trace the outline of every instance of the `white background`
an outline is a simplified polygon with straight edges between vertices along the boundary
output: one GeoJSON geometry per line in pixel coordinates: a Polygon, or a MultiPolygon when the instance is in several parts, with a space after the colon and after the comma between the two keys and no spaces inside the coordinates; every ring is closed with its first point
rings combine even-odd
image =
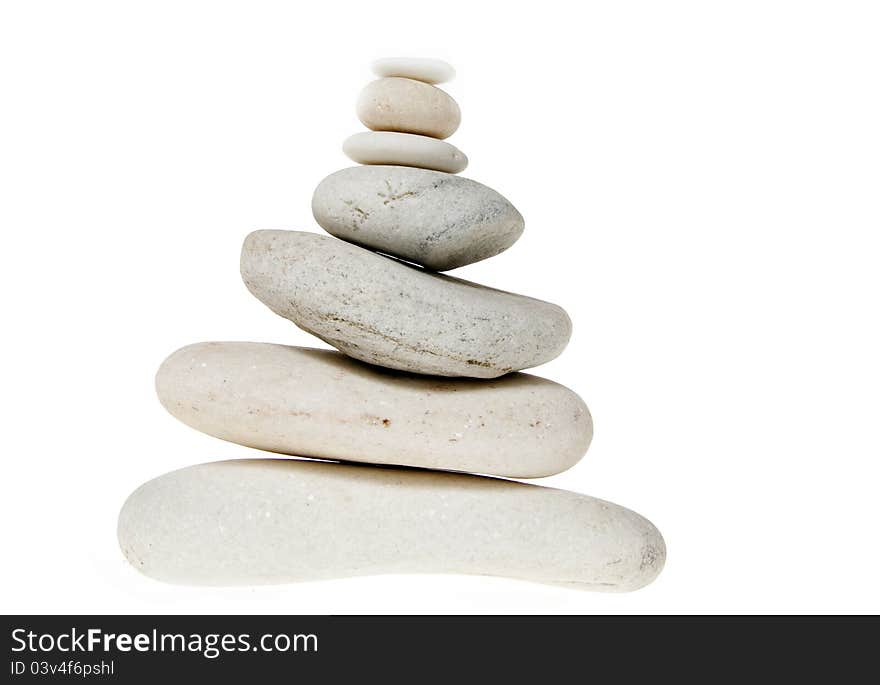
{"type": "Polygon", "coordinates": [[[880,12],[871,2],[364,2],[154,2],[4,2],[0,8],[0,192],[3,328],[0,611],[12,612],[330,612],[878,612],[880,557],[880,331],[878,327],[880,199],[880,12]],[[166,414],[154,397],[153,374],[164,357],[179,346],[202,340],[254,340],[321,346],[250,296],[237,275],[240,242],[254,228],[318,229],[309,212],[312,189],[327,174],[350,164],[340,151],[342,139],[361,129],[352,105],[374,58],[396,54],[445,57],[460,75],[445,87],[463,107],[463,126],[450,140],[472,159],[465,175],[494,187],[514,202],[526,218],[526,234],[509,252],[455,272],[458,276],[556,302],[568,309],[576,329],[566,353],[537,371],[580,392],[594,413],[596,436],[589,453],[575,469],[543,482],[595,495],[635,509],[655,522],[668,541],[667,568],[653,585],[628,595],[592,594],[501,579],[438,576],[366,578],[267,588],[207,589],[166,586],[141,576],[126,564],[115,542],[116,515],[126,496],[143,481],[188,464],[260,454],[195,432],[166,414]]]}

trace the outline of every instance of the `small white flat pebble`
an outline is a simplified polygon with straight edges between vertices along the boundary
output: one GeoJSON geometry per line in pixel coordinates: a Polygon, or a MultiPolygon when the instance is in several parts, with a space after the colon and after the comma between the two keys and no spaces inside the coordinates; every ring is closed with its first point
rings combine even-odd
{"type": "Polygon", "coordinates": [[[661,572],[667,554],[662,536],[646,518],[617,505],[573,492],[472,475],[291,460],[244,460],[204,464],[169,473],[140,486],[128,499],[119,514],[118,541],[131,566],[156,580],[187,585],[258,585],[380,574],[447,573],[502,576],[587,590],[630,591],[648,584],[661,572]]]}
{"type": "Polygon", "coordinates": [[[455,70],[449,63],[436,59],[399,57],[385,58],[374,61],[372,65],[373,72],[380,77],[402,77],[416,80],[431,84],[442,83],[453,79],[455,75],[455,70]]]}
{"type": "Polygon", "coordinates": [[[454,99],[441,89],[423,82],[405,78],[389,77],[376,80],[364,87],[357,100],[356,109],[361,122],[368,128],[375,131],[393,131],[418,134],[444,139],[452,135],[457,129],[461,120],[460,108],[454,99]]]}
{"type": "Polygon", "coordinates": [[[343,151],[349,158],[358,163],[368,165],[394,165],[420,168],[450,173],[457,173],[463,171],[468,163],[467,157],[456,147],[446,142],[432,137],[405,133],[381,131],[371,131],[353,134],[343,143],[343,151]]]}
{"type": "Polygon", "coordinates": [[[592,423],[587,407],[578,395],[562,385],[532,375],[517,373],[494,380],[449,379],[392,372],[351,359],[335,351],[246,342],[208,342],[183,347],[164,361],[155,378],[160,403],[175,417],[201,432],[250,447],[297,456],[483,473],[511,477],[545,477],[568,469],[585,454],[592,436],[592,423]]]}

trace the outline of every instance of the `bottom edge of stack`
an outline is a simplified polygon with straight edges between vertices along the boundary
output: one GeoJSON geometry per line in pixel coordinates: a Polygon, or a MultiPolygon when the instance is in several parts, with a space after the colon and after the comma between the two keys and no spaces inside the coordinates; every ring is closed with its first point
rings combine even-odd
{"type": "Polygon", "coordinates": [[[425,470],[288,459],[251,459],[213,462],[176,470],[143,484],[128,498],[119,516],[118,537],[124,555],[135,568],[151,578],[175,584],[221,586],[274,584],[380,574],[425,573],[499,576],[588,590],[633,591],[653,581],[663,568],[667,551],[661,534],[649,520],[619,505],[573,492],[490,477],[425,470]]]}

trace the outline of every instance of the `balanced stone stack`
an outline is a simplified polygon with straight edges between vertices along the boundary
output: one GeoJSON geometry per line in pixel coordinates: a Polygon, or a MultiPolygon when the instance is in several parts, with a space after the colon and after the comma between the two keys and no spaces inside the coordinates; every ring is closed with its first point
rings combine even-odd
{"type": "Polygon", "coordinates": [[[129,497],[119,517],[119,541],[128,560],[146,575],[172,583],[222,585],[271,583],[382,573],[461,573],[503,576],[597,590],[632,590],[647,584],[660,572],[666,555],[663,539],[652,523],[625,508],[583,495],[491,477],[532,478],[553,475],[572,467],[586,452],[592,437],[591,415],[577,393],[549,380],[516,372],[550,361],[562,352],[572,332],[568,315],[556,305],[436,273],[492,257],[512,246],[524,229],[523,217],[501,194],[475,181],[456,176],[468,164],[465,155],[445,141],[460,125],[460,107],[437,84],[453,77],[452,67],[437,60],[387,59],[373,65],[380,78],[363,88],[356,109],[368,130],[345,140],[344,152],[361,165],[333,173],[319,184],[311,201],[315,219],[332,237],[293,231],[257,231],[246,237],[241,254],[241,275],[250,292],[276,313],[340,351],[241,342],[204,342],[178,350],[161,365],[156,382],[160,402],[178,419],[204,433],[257,449],[311,459],[249,459],[203,464],[167,474],[143,485],[129,497]]]}

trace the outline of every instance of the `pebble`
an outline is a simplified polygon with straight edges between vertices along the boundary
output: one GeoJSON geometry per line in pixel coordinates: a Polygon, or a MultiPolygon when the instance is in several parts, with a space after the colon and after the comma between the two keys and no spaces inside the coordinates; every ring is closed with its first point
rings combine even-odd
{"type": "Polygon", "coordinates": [[[450,173],[457,173],[464,170],[468,163],[467,157],[456,147],[446,142],[431,137],[405,133],[382,131],[371,131],[354,134],[343,142],[343,152],[356,163],[372,165],[396,165],[429,169],[450,173]]]}
{"type": "Polygon", "coordinates": [[[317,223],[332,235],[440,271],[452,269],[495,256],[513,245],[525,229],[523,217],[511,203],[495,190],[470,179],[436,171],[397,166],[357,166],[338,171],[325,178],[313,193],[312,210],[317,223]]]}
{"type": "Polygon", "coordinates": [[[471,475],[290,460],[242,460],[204,464],[169,473],[144,484],[127,499],[119,515],[118,541],[128,561],[146,576],[170,583],[214,586],[271,584],[379,574],[448,573],[501,576],[586,590],[631,591],[648,584],[660,573],[666,557],[663,537],[647,519],[618,505],[567,491],[471,475]]]}
{"type": "Polygon", "coordinates": [[[366,250],[337,239],[313,233],[273,230],[253,231],[244,241],[241,256],[241,275],[249,291],[274,311],[353,358],[390,368],[432,375],[492,378],[547,362],[561,354],[571,335],[571,322],[565,311],[556,305],[424,270],[366,250]]]}
{"type": "Polygon", "coordinates": [[[380,77],[402,77],[420,81],[431,84],[441,83],[452,80],[455,75],[455,70],[449,63],[436,59],[396,57],[398,58],[385,58],[374,61],[372,65],[373,72],[380,77]]]}
{"type": "Polygon", "coordinates": [[[447,379],[403,374],[360,363],[334,351],[249,342],[213,342],[190,345],[175,352],[160,366],[155,382],[161,405],[182,422],[209,435],[257,449],[298,456],[470,472],[525,478],[549,476],[571,468],[586,452],[592,436],[592,424],[588,408],[576,393],[552,381],[526,374],[511,374],[496,380],[447,379]]]}
{"type": "Polygon", "coordinates": [[[405,78],[390,77],[373,81],[361,91],[356,106],[358,117],[367,128],[377,131],[394,131],[424,135],[444,139],[452,135],[458,128],[461,118],[459,106],[452,97],[437,87],[418,81],[405,78]]]}

